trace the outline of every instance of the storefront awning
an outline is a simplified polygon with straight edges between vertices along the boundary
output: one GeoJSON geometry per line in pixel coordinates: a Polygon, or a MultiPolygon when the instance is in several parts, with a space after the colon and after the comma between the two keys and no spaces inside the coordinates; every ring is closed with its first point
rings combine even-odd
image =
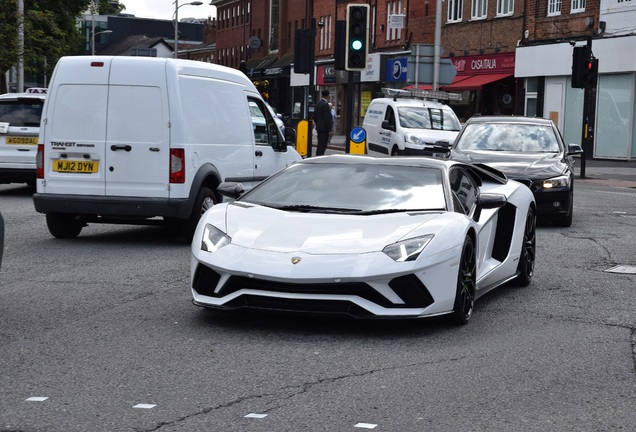
{"type": "Polygon", "coordinates": [[[440,86],[440,90],[451,91],[476,90],[480,90],[482,86],[514,75],[511,73],[501,73],[499,74],[462,75],[456,76],[452,83],[448,85],[440,86]]]}

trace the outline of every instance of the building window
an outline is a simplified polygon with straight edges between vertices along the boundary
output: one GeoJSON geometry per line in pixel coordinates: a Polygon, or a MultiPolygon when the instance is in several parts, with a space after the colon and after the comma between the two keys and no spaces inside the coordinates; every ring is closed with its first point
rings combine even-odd
{"type": "MultiPolygon", "coordinates": [[[[402,14],[402,0],[395,0],[387,2],[387,23],[391,22],[390,15],[398,14],[402,14]]],[[[401,37],[402,29],[390,28],[386,32],[386,41],[400,41],[401,37]]]]}
{"type": "Polygon", "coordinates": [[[132,56],[153,57],[157,57],[157,49],[155,48],[132,48],[130,54],[132,56]]]}
{"type": "MultiPolygon", "coordinates": [[[[513,15],[514,9],[514,0],[497,0],[497,16],[509,16],[513,15]]],[[[584,1],[586,0],[581,0],[584,1]]]]}
{"type": "Polygon", "coordinates": [[[534,77],[526,78],[525,85],[525,115],[533,117],[537,115],[538,89],[538,78],[534,77]]]}
{"type": "Polygon", "coordinates": [[[278,52],[279,46],[279,27],[280,5],[279,0],[271,0],[270,5],[270,28],[269,49],[270,53],[274,52],[278,52]]]}
{"type": "Polygon", "coordinates": [[[463,0],[448,0],[448,5],[447,22],[461,22],[463,18],[463,12],[462,14],[463,6],[463,0]]]}
{"type": "Polygon", "coordinates": [[[572,0],[571,3],[571,13],[574,13],[585,12],[586,0],[572,0]]]}
{"type": "Polygon", "coordinates": [[[472,0],[471,17],[472,20],[481,19],[485,19],[487,16],[487,0],[472,0]]]}
{"type": "Polygon", "coordinates": [[[319,50],[330,50],[332,46],[331,38],[332,34],[332,16],[321,16],[319,22],[325,24],[320,28],[319,41],[319,50]]]}
{"type": "Polygon", "coordinates": [[[561,14],[561,12],[562,0],[548,0],[548,11],[547,16],[557,16],[561,14]]]}

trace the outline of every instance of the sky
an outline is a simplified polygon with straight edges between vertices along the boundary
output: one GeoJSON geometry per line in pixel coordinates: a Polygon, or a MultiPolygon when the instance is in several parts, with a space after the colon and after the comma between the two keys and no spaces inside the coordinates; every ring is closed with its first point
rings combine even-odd
{"type": "MultiPolygon", "coordinates": [[[[134,14],[137,18],[150,18],[168,20],[172,20],[175,12],[175,5],[174,1],[168,0],[121,0],[119,1],[127,7],[124,13],[134,14]]],[[[210,0],[201,0],[203,4],[199,6],[187,5],[191,0],[178,0],[179,8],[178,12],[179,19],[186,18],[206,18],[209,16],[216,17],[216,7],[209,5],[210,0]]]]}

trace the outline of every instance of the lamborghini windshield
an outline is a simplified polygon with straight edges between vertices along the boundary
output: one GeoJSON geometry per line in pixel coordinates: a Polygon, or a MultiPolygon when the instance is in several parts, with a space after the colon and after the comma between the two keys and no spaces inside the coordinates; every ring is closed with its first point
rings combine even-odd
{"type": "Polygon", "coordinates": [[[338,163],[328,164],[297,164],[265,181],[243,196],[240,200],[280,208],[302,211],[321,210],[369,213],[378,212],[444,210],[446,206],[442,182],[442,173],[441,169],[413,166],[349,164],[338,163]]]}

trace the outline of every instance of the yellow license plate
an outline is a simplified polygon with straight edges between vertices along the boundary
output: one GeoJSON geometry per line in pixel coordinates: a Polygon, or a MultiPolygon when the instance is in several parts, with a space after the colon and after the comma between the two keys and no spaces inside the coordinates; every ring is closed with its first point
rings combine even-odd
{"type": "Polygon", "coordinates": [[[38,137],[23,137],[7,136],[6,139],[6,144],[16,144],[37,145],[38,143],[38,137]]]}
{"type": "Polygon", "coordinates": [[[70,160],[66,160],[62,159],[53,161],[52,170],[56,172],[65,173],[94,173],[98,172],[98,161],[90,161],[70,160]]]}

